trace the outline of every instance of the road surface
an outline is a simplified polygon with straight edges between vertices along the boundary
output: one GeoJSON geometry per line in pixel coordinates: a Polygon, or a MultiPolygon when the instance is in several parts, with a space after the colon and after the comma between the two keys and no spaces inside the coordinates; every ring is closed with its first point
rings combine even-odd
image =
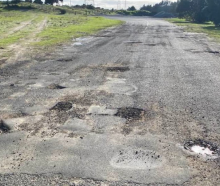
{"type": "Polygon", "coordinates": [[[70,44],[55,51],[49,60],[39,59],[34,59],[30,61],[15,61],[2,67],[0,71],[0,113],[2,134],[0,134],[0,185],[130,185],[154,185],[164,186],[168,185],[197,186],[220,185],[220,163],[219,159],[220,131],[220,68],[220,46],[209,39],[204,35],[184,32],[182,28],[163,20],[144,17],[120,17],[115,16],[111,18],[124,20],[126,23],[116,28],[110,28],[90,37],[77,39],[70,44]],[[202,147],[208,150],[203,155],[195,152],[192,147],[196,148],[202,147]]]}

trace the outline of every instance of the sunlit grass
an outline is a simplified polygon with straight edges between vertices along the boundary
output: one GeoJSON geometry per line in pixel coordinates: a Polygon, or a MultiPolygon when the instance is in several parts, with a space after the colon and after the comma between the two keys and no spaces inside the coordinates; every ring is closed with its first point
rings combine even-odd
{"type": "Polygon", "coordinates": [[[34,41],[36,42],[31,42],[31,46],[34,47],[41,48],[45,46],[48,47],[68,41],[72,38],[79,37],[86,35],[91,34],[102,29],[112,26],[117,25],[123,22],[115,20],[110,20],[105,18],[99,17],[90,17],[85,15],[93,14],[96,11],[100,11],[104,12],[104,10],[73,9],[69,7],[55,7],[48,5],[41,5],[26,3],[21,3],[15,6],[6,7],[0,7],[0,47],[6,47],[11,44],[19,42],[29,38],[34,35],[34,41]],[[38,25],[43,19],[47,19],[46,27],[41,30],[36,34],[31,34],[36,32],[38,25]],[[13,32],[13,30],[25,23],[27,21],[31,21],[31,23],[13,32]],[[66,14],[62,14],[63,11],[66,14]]]}
{"type": "Polygon", "coordinates": [[[186,31],[200,33],[204,33],[208,35],[210,37],[217,39],[219,42],[220,40],[220,27],[216,27],[212,22],[208,22],[204,24],[199,24],[188,21],[184,19],[174,18],[170,19],[165,19],[168,21],[172,23],[174,23],[180,26],[184,26],[186,31]]]}
{"type": "Polygon", "coordinates": [[[42,40],[34,45],[41,46],[48,46],[64,42],[69,40],[73,38],[84,36],[91,34],[105,28],[116,25],[120,24],[123,22],[116,20],[112,20],[101,17],[84,17],[80,16],[76,17],[72,17],[71,15],[67,15],[63,16],[54,16],[50,17],[50,20],[49,25],[44,31],[39,34],[39,38],[42,40]]]}

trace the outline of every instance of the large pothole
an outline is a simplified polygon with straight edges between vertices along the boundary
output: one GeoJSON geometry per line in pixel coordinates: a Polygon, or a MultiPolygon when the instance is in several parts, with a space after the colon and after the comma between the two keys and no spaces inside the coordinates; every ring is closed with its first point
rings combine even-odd
{"type": "Polygon", "coordinates": [[[220,152],[220,150],[217,145],[213,144],[213,143],[202,140],[200,139],[195,140],[189,141],[184,144],[184,149],[189,153],[193,155],[197,155],[206,159],[214,159],[219,158],[220,152]]]}
{"type": "Polygon", "coordinates": [[[124,150],[121,150],[114,155],[110,162],[111,165],[116,168],[127,169],[151,169],[159,167],[163,164],[165,160],[161,156],[161,155],[154,151],[149,150],[135,149],[128,149],[124,150]]]}
{"type": "Polygon", "coordinates": [[[72,103],[68,102],[59,102],[49,110],[63,111],[67,111],[71,109],[72,107],[72,103]]]}

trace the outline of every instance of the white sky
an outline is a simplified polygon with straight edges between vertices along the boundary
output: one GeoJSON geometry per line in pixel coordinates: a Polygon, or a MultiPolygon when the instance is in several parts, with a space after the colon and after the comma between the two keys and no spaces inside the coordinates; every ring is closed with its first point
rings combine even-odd
{"type": "MultiPolygon", "coordinates": [[[[161,2],[161,0],[127,0],[127,7],[134,5],[137,8],[139,8],[145,4],[146,5],[151,4],[155,4],[161,2]]],[[[93,0],[95,1],[95,5],[96,7],[111,8],[117,8],[117,5],[119,0],[93,0]]],[[[69,0],[64,0],[64,4],[70,4],[70,1],[71,1],[71,4],[74,5],[78,4],[79,5],[84,4],[85,0],[69,0]]],[[[120,0],[121,2],[121,8],[124,8],[125,6],[125,0],[120,0]]],[[[88,0],[86,1],[92,2],[92,0],[88,0]]],[[[177,1],[175,0],[169,0],[172,1],[177,1]]],[[[91,4],[93,3],[88,3],[91,4]]]]}

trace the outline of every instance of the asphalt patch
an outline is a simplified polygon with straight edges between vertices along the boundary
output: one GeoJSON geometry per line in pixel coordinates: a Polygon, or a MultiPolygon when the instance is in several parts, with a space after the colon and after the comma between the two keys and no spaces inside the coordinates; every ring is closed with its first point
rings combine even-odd
{"type": "Polygon", "coordinates": [[[7,133],[12,129],[10,127],[1,120],[0,121],[0,131],[3,133],[7,133]]]}
{"type": "Polygon", "coordinates": [[[123,169],[143,169],[141,170],[148,169],[152,169],[160,167],[163,163],[163,159],[161,156],[161,155],[154,151],[149,150],[135,149],[124,149],[126,150],[121,150],[114,155],[110,162],[111,165],[116,168],[123,169]]]}
{"type": "Polygon", "coordinates": [[[139,120],[141,119],[145,112],[143,109],[137,108],[128,107],[124,108],[118,108],[117,113],[114,115],[116,116],[127,119],[128,120],[139,120]]]}
{"type": "Polygon", "coordinates": [[[68,102],[59,102],[49,110],[63,111],[67,111],[71,109],[72,107],[72,103],[68,102]]]}
{"type": "Polygon", "coordinates": [[[46,88],[53,89],[65,89],[66,87],[61,86],[57,84],[51,84],[46,88]]]}
{"type": "Polygon", "coordinates": [[[106,70],[108,71],[115,72],[119,71],[117,72],[125,72],[130,70],[130,68],[128,67],[107,67],[106,70]]]}

